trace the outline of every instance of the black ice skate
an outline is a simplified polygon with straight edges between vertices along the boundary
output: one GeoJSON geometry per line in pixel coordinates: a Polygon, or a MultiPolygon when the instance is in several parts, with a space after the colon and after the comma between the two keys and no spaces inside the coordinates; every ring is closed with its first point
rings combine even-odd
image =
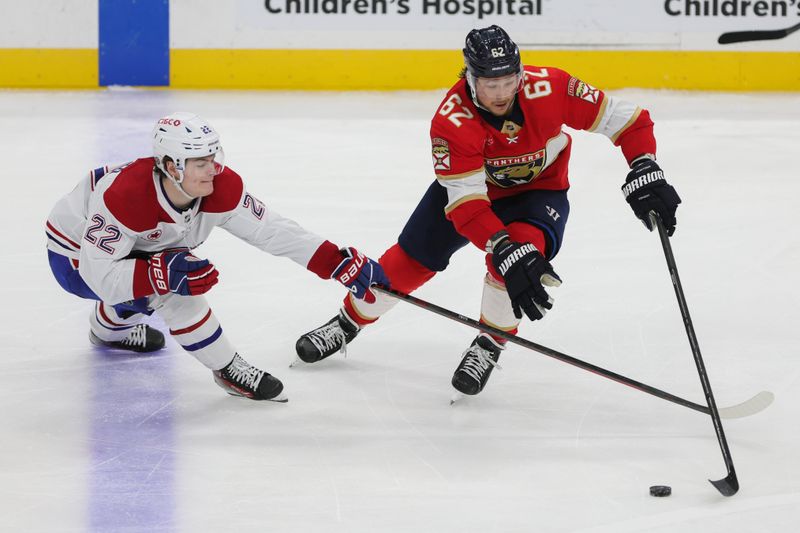
{"type": "Polygon", "coordinates": [[[451,383],[456,390],[465,395],[475,395],[483,390],[495,366],[501,368],[497,362],[503,348],[497,344],[488,335],[482,334],[476,337],[470,347],[463,353],[463,357],[453,376],[451,383]]]}
{"type": "Polygon", "coordinates": [[[250,364],[236,353],[233,359],[227,366],[220,370],[213,371],[214,381],[230,395],[243,397],[254,400],[268,400],[278,402],[285,402],[289,400],[282,394],[283,388],[282,382],[270,374],[255,367],[250,364]]]}
{"type": "Polygon", "coordinates": [[[128,336],[120,341],[106,341],[101,339],[90,330],[90,342],[96,345],[118,349],[143,353],[157,351],[165,346],[165,339],[163,334],[159,331],[144,324],[138,324],[132,328],[128,336]]]}
{"type": "Polygon", "coordinates": [[[305,363],[314,363],[326,358],[338,351],[346,354],[346,345],[356,337],[359,331],[359,327],[341,313],[340,313],[325,324],[301,336],[296,343],[296,351],[299,358],[305,363]]]}

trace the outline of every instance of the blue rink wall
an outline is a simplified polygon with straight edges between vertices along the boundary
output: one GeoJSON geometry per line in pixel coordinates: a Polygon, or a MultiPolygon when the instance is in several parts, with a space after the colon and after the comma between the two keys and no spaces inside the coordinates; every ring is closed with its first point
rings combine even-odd
{"type": "MultiPolygon", "coordinates": [[[[94,88],[112,85],[207,89],[344,90],[417,90],[444,88],[451,85],[463,62],[457,41],[452,50],[430,49],[310,49],[170,47],[170,0],[97,0],[97,47],[0,47],[0,88],[94,88]]],[[[700,51],[674,50],[522,49],[525,63],[545,66],[556,65],[598,86],[608,89],[627,87],[743,91],[800,91],[800,51],[755,51],[751,49],[700,51]]],[[[474,25],[487,25],[492,22],[485,18],[474,25]]],[[[800,40],[800,31],[786,40],[800,40]]]]}

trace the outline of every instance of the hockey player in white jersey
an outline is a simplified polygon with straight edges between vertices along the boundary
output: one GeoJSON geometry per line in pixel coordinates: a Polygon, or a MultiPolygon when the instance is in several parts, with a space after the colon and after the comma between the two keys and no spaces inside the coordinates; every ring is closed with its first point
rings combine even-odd
{"type": "Polygon", "coordinates": [[[340,248],[273,211],[246,190],[240,176],[226,166],[218,134],[205,120],[191,113],[174,113],[157,121],[152,134],[154,157],[143,158],[113,169],[105,167],[94,170],[54,206],[46,224],[48,256],[52,272],[61,286],[68,292],[96,302],[90,316],[90,340],[97,345],[138,352],[151,352],[164,347],[164,334],[140,321],[156,311],[163,319],[177,343],[213,372],[214,381],[230,394],[257,400],[285,401],[282,383],[274,376],[249,364],[237,353],[203,296],[218,281],[218,272],[210,261],[193,256],[192,250],[202,244],[216,226],[271,254],[289,258],[324,279],[337,279],[357,297],[373,301],[372,284],[389,285],[380,265],[352,248],[340,248]]]}

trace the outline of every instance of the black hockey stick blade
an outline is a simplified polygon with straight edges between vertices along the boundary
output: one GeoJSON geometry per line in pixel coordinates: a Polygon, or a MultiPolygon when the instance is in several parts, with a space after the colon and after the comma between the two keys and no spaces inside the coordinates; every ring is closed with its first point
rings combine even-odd
{"type": "Polygon", "coordinates": [[[774,40],[781,39],[800,29],[800,22],[792,27],[780,30],[746,31],[739,31],[723,33],[718,39],[718,44],[732,44],[742,42],[770,40],[774,40]]]}
{"type": "Polygon", "coordinates": [[[739,489],[739,483],[735,471],[731,470],[725,478],[718,480],[709,480],[710,482],[723,496],[730,497],[736,494],[739,489]]]}
{"type": "MultiPolygon", "coordinates": [[[[563,362],[651,395],[705,414],[710,416],[711,412],[708,406],[701,405],[603,368],[584,361],[531,341],[479,322],[473,319],[418,298],[393,289],[374,285],[373,290],[405,301],[418,307],[486,333],[494,335],[522,347],[563,362]]],[[[741,403],[720,409],[720,417],[725,418],[741,418],[753,415],[765,409],[772,403],[774,396],[771,392],[763,391],[755,396],[741,403]]]]}

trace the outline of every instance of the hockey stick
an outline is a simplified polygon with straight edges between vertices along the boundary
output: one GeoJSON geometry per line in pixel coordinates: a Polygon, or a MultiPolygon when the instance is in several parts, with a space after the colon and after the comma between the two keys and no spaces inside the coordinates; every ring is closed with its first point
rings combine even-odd
{"type": "MultiPolygon", "coordinates": [[[[596,374],[662,399],[684,406],[707,415],[711,413],[708,407],[690,401],[624,376],[512,334],[506,332],[426,301],[393,289],[375,286],[371,289],[378,291],[444,317],[481,331],[507,340],[512,343],[596,374]]],[[[720,415],[726,418],[740,418],[753,415],[765,409],[772,403],[774,396],[769,391],[764,391],[740,404],[720,409],[720,415]]]]}
{"type": "Polygon", "coordinates": [[[731,456],[709,380],[701,354],[678,273],[674,256],[667,232],[660,217],[652,210],[649,215],[651,224],[657,228],[675,292],[704,393],[727,470],[727,476],[719,480],[709,480],[716,489],[724,496],[733,496],[739,489],[738,479],[734,467],[731,456]]]}
{"type": "Polygon", "coordinates": [[[723,33],[718,39],[718,44],[730,44],[749,41],[772,40],[781,39],[800,29],[800,23],[785,29],[777,30],[749,31],[739,31],[723,33]]]}

